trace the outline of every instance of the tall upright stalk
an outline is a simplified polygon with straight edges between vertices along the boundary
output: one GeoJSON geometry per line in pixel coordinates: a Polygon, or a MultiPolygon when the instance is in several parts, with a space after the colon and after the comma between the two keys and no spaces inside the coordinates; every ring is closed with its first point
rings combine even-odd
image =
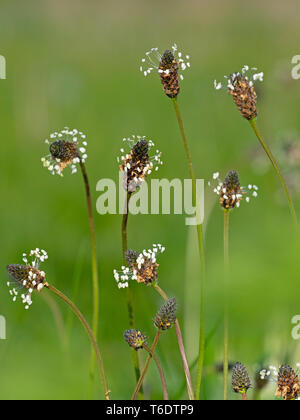
{"type": "MultiPolygon", "coordinates": [[[[97,259],[96,248],[95,229],[91,196],[89,182],[85,165],[81,159],[80,164],[85,187],[88,210],[89,221],[91,241],[92,268],[93,294],[93,334],[97,342],[98,335],[99,313],[99,287],[98,272],[97,259]]],[[[90,399],[92,399],[93,393],[94,376],[95,366],[95,354],[92,346],[91,356],[90,375],[90,399]]]]}
{"type": "Polygon", "coordinates": [[[106,400],[110,400],[109,395],[110,391],[109,391],[106,377],[103,362],[99,348],[95,337],[92,330],[86,320],[82,314],[73,302],[60,291],[50,284],[46,283],[45,286],[47,288],[58,297],[61,299],[69,306],[80,321],[85,329],[89,337],[98,362],[100,375],[104,391],[104,396],[106,400]]]}
{"type": "Polygon", "coordinates": [[[271,162],[279,178],[285,193],[288,203],[291,215],[296,226],[299,227],[298,225],[298,221],[294,205],[287,186],[283,176],[280,168],[277,162],[268,145],[265,141],[258,128],[256,121],[256,119],[253,119],[249,121],[251,126],[253,129],[260,143],[271,162]]]}
{"type": "MultiPolygon", "coordinates": [[[[127,192],[122,222],[122,244],[123,260],[126,264],[125,258],[125,254],[128,249],[128,244],[127,231],[129,211],[129,205],[132,194],[131,192],[127,192]]],[[[135,328],[134,314],[133,297],[131,288],[127,286],[127,305],[129,320],[129,324],[131,329],[135,328]]],[[[132,355],[135,375],[138,382],[141,374],[140,373],[138,354],[136,350],[132,349],[132,355]]],[[[141,385],[139,392],[140,399],[144,399],[143,393],[143,389],[141,385]]]]}
{"type": "Polygon", "coordinates": [[[149,367],[151,360],[156,348],[161,335],[161,331],[158,330],[155,337],[154,341],[150,350],[151,352],[148,357],[145,364],[144,368],[138,380],[136,387],[132,396],[132,400],[136,400],[136,398],[138,394],[139,393],[144,379],[149,367]]]}
{"type": "Polygon", "coordinates": [[[229,220],[230,212],[227,208],[224,211],[224,370],[224,400],[228,400],[228,383],[229,349],[229,325],[228,302],[228,290],[229,268],[229,220]]]}
{"type": "MultiPolygon", "coordinates": [[[[190,400],[194,400],[195,399],[193,387],[191,377],[189,366],[186,355],[185,349],[184,347],[182,335],[178,319],[176,319],[175,324],[176,334],[179,348],[181,356],[185,374],[187,386],[188,395],[190,400]]],[[[153,286],[163,299],[164,301],[168,301],[169,299],[167,295],[157,284],[153,284],[153,286]]]]}
{"type": "MultiPolygon", "coordinates": [[[[196,385],[195,397],[198,401],[200,398],[202,377],[205,352],[205,259],[204,248],[203,229],[202,224],[197,224],[197,231],[200,257],[201,269],[200,287],[201,291],[200,302],[200,331],[199,348],[198,363],[196,385]]],[[[193,200],[197,210],[197,214],[200,214],[196,185],[196,179],[189,147],[177,100],[175,97],[173,100],[174,107],[178,122],[184,146],[189,169],[190,176],[192,180],[193,188],[193,200]]]]}

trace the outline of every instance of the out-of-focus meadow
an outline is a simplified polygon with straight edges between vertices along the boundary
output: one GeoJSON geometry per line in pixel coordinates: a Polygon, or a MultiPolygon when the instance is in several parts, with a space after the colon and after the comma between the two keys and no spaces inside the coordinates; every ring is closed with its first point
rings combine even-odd
{"type": "MultiPolygon", "coordinates": [[[[218,169],[224,177],[227,170],[236,169],[240,174],[242,184],[254,183],[259,186],[259,197],[232,213],[230,239],[232,270],[230,291],[231,301],[230,360],[242,362],[248,367],[252,378],[259,365],[300,362],[299,343],[291,338],[291,318],[300,312],[299,287],[299,252],[290,217],[275,174],[263,155],[249,126],[241,117],[227,94],[213,90],[213,81],[248,64],[265,72],[265,82],[259,85],[259,123],[267,139],[275,151],[292,135],[300,142],[300,81],[291,79],[292,57],[300,53],[299,4],[297,0],[285,2],[279,0],[243,2],[237,1],[105,1],[2,1],[0,17],[1,54],[7,59],[7,80],[0,80],[1,162],[1,216],[0,220],[1,252],[0,313],[7,319],[7,341],[0,341],[0,399],[80,399],[88,396],[90,345],[82,328],[63,304],[47,300],[48,292],[34,296],[34,305],[26,312],[21,303],[12,303],[7,288],[6,264],[21,262],[22,252],[38,247],[48,250],[49,260],[43,267],[49,281],[73,298],[90,322],[92,314],[90,248],[86,202],[80,174],[72,176],[66,171],[64,178],[53,177],[42,166],[40,158],[48,152],[44,141],[50,133],[67,125],[84,131],[89,139],[87,166],[95,204],[97,198],[96,183],[103,178],[118,179],[118,165],[116,161],[124,136],[138,134],[150,136],[162,152],[164,164],[154,176],[168,179],[188,177],[187,167],[171,101],[164,96],[158,76],[145,79],[139,71],[140,60],[151,47],[168,48],[175,42],[191,59],[191,69],[186,72],[179,100],[192,151],[197,177],[209,180],[218,169]]],[[[172,296],[178,298],[179,312],[190,362],[197,356],[199,321],[199,284],[196,239],[193,231],[185,226],[184,216],[137,215],[129,218],[129,245],[139,250],[159,242],[167,247],[160,259],[160,285],[172,296]]],[[[130,350],[123,339],[123,331],[128,328],[125,293],[116,287],[112,272],[121,265],[121,215],[95,215],[101,293],[100,340],[112,399],[129,399],[135,386],[130,350]]],[[[202,398],[217,399],[222,396],[222,377],[211,371],[210,366],[222,361],[223,216],[219,206],[214,205],[206,227],[206,247],[207,267],[206,310],[208,343],[205,362],[206,368],[202,398]]],[[[165,369],[171,398],[186,398],[186,393],[178,393],[184,378],[174,330],[162,336],[158,352],[165,369]]],[[[150,343],[155,334],[152,320],[162,301],[152,288],[133,284],[137,326],[148,335],[150,343]]],[[[146,396],[161,399],[159,379],[153,364],[145,383],[146,396]]],[[[274,386],[270,385],[264,392],[263,398],[274,398],[274,386]]],[[[284,173],[290,176],[289,160],[281,159],[284,173]]],[[[98,375],[95,398],[102,396],[98,375]]],[[[299,215],[300,201],[295,188],[294,195],[299,215]]]]}

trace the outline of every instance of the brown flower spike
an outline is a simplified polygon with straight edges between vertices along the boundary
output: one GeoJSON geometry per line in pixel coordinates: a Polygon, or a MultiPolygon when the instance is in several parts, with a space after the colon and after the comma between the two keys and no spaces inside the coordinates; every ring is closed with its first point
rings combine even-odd
{"type": "Polygon", "coordinates": [[[171,49],[167,49],[163,54],[159,54],[158,48],[153,48],[148,52],[146,53],[146,57],[142,59],[142,64],[139,70],[146,76],[147,76],[154,71],[157,71],[160,77],[165,94],[172,99],[176,99],[180,91],[179,80],[183,80],[183,75],[180,73],[190,67],[189,55],[183,56],[182,52],[178,52],[177,44],[174,44],[171,49]],[[145,67],[146,63],[149,67],[145,67]]]}
{"type": "Polygon", "coordinates": [[[166,50],[162,56],[158,71],[160,76],[163,88],[166,95],[170,98],[176,98],[180,91],[178,71],[179,67],[174,55],[170,50],[166,50]]]}
{"type": "MultiPolygon", "coordinates": [[[[244,118],[248,120],[254,120],[257,116],[257,94],[254,88],[254,82],[257,80],[263,81],[263,73],[252,73],[257,71],[257,68],[250,69],[249,66],[244,66],[241,72],[233,73],[229,77],[225,76],[227,83],[227,87],[228,93],[232,96],[235,103],[241,114],[244,118]],[[251,74],[248,74],[250,70],[251,74]]],[[[222,83],[215,82],[215,88],[218,90],[223,87],[222,83]]]]}
{"type": "MultiPolygon", "coordinates": [[[[220,181],[219,172],[216,172],[213,176],[213,180],[218,182],[217,186],[214,188],[214,192],[219,196],[219,202],[223,209],[227,210],[231,210],[239,207],[242,200],[245,196],[245,200],[248,204],[250,201],[250,195],[256,198],[258,195],[258,187],[255,185],[249,184],[247,188],[241,186],[238,173],[234,170],[231,170],[226,176],[224,181],[220,181]]],[[[210,181],[208,185],[211,185],[210,181]]]]}
{"type": "Polygon", "coordinates": [[[133,329],[129,329],[124,332],[124,338],[128,345],[136,350],[143,348],[143,344],[145,344],[147,338],[141,331],[133,329]]]}
{"type": "Polygon", "coordinates": [[[231,85],[235,88],[229,88],[228,93],[232,96],[234,101],[242,116],[248,120],[253,119],[257,117],[257,95],[254,89],[254,86],[250,84],[249,80],[245,77],[239,74],[237,75],[231,75],[230,77],[231,85]]]}
{"type": "Polygon", "coordinates": [[[136,274],[136,281],[139,283],[143,283],[148,285],[152,284],[157,281],[158,277],[158,271],[159,264],[152,258],[152,254],[145,256],[144,254],[140,255],[136,252],[132,250],[128,250],[125,255],[127,261],[132,271],[132,272],[136,274]]]}
{"type": "Polygon", "coordinates": [[[243,195],[242,187],[241,189],[238,173],[232,169],[227,175],[221,188],[220,193],[220,202],[221,206],[225,209],[232,209],[237,206],[238,207],[243,195]]]}
{"type": "Polygon", "coordinates": [[[233,367],[232,378],[232,388],[235,393],[239,393],[245,396],[247,392],[251,386],[251,384],[248,373],[245,367],[242,363],[238,363],[233,367]]]}
{"type": "Polygon", "coordinates": [[[277,385],[277,390],[275,395],[280,398],[281,396],[285,400],[295,400],[300,393],[300,387],[298,375],[295,372],[290,366],[282,365],[279,370],[277,385]]]}
{"type": "Polygon", "coordinates": [[[159,264],[157,263],[157,259],[158,255],[165,252],[165,248],[160,244],[154,244],[152,249],[144,250],[140,253],[133,250],[126,250],[125,256],[128,266],[122,266],[120,271],[114,270],[114,277],[117,283],[119,288],[127,288],[129,285],[129,281],[132,280],[147,285],[152,285],[158,281],[158,270],[159,264]]]}
{"type": "Polygon", "coordinates": [[[175,323],[176,319],[177,303],[175,298],[170,298],[160,309],[154,319],[154,325],[159,329],[163,331],[171,328],[174,323],[175,323]]]}
{"type": "Polygon", "coordinates": [[[123,139],[123,141],[128,143],[130,147],[129,153],[125,155],[125,151],[122,147],[121,152],[124,154],[118,160],[120,166],[120,170],[124,173],[123,184],[125,190],[129,192],[135,192],[141,185],[147,176],[151,174],[153,170],[158,170],[160,165],[162,165],[161,157],[161,153],[157,150],[155,155],[150,157],[149,152],[154,145],[153,141],[141,136],[131,136],[133,137],[123,139]]]}
{"type": "Polygon", "coordinates": [[[23,254],[23,262],[27,265],[21,264],[12,264],[7,266],[7,271],[10,277],[10,281],[7,282],[7,286],[10,287],[10,293],[15,303],[21,291],[20,297],[26,309],[28,309],[32,304],[32,294],[34,291],[41,292],[44,287],[48,285],[45,280],[45,272],[40,270],[40,264],[49,258],[45,250],[36,249],[31,251],[29,255],[33,260],[29,262],[26,254],[23,254]]]}
{"type": "Polygon", "coordinates": [[[86,149],[87,144],[85,135],[76,129],[70,130],[67,127],[59,132],[52,133],[50,136],[51,141],[47,139],[46,142],[49,146],[49,150],[50,154],[42,158],[43,165],[54,175],[56,174],[62,176],[66,167],[70,166],[72,173],[77,173],[77,166],[80,162],[85,163],[87,158],[86,149]]]}

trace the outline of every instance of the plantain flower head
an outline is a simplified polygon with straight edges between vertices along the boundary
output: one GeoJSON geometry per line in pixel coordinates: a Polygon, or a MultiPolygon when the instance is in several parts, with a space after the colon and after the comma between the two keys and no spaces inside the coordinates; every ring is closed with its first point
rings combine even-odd
{"type": "Polygon", "coordinates": [[[164,303],[158,312],[155,318],[154,319],[154,325],[159,329],[163,331],[170,329],[175,322],[176,320],[177,303],[175,298],[170,298],[169,300],[164,303]]]}
{"type": "Polygon", "coordinates": [[[135,329],[129,329],[124,332],[124,338],[126,342],[127,342],[129,346],[136,350],[143,348],[143,344],[146,344],[147,337],[140,331],[135,329]]]}
{"type": "Polygon", "coordinates": [[[158,281],[158,269],[159,265],[157,262],[157,256],[165,251],[165,248],[160,244],[154,244],[152,249],[144,250],[140,253],[133,250],[127,250],[125,254],[126,260],[128,262],[128,266],[122,266],[120,271],[114,270],[114,277],[117,283],[119,288],[128,288],[130,280],[137,281],[138,283],[142,283],[146,285],[151,285],[158,281]]]}
{"type": "Polygon", "coordinates": [[[226,80],[226,83],[218,82],[215,79],[214,85],[215,89],[219,90],[223,88],[227,89],[228,93],[232,96],[235,103],[241,114],[245,119],[250,120],[257,118],[257,94],[254,88],[254,83],[257,81],[263,81],[264,76],[264,72],[258,72],[258,68],[250,68],[249,66],[245,65],[240,72],[234,73],[229,76],[224,76],[226,80]]]}
{"type": "Polygon", "coordinates": [[[135,136],[135,135],[129,138],[124,138],[123,142],[127,144],[128,148],[128,152],[127,153],[123,147],[121,150],[122,156],[117,159],[120,166],[120,170],[124,173],[123,185],[125,190],[129,192],[135,192],[146,178],[149,175],[154,171],[158,171],[159,166],[163,164],[161,160],[161,154],[158,149],[154,154],[150,155],[151,151],[155,146],[152,140],[148,139],[144,136],[135,136]]]}
{"type": "Polygon", "coordinates": [[[279,370],[278,375],[276,396],[285,400],[296,400],[300,394],[300,387],[298,374],[288,365],[282,365],[279,370]]]}
{"type": "Polygon", "coordinates": [[[179,52],[176,44],[174,44],[171,49],[166,50],[162,55],[157,48],[153,48],[146,53],[146,57],[142,59],[140,70],[146,77],[154,71],[159,74],[165,94],[170,98],[176,98],[180,92],[179,79],[183,80],[182,72],[188,68],[190,68],[190,57],[179,52]]]}
{"type": "Polygon", "coordinates": [[[7,282],[7,285],[10,289],[10,294],[14,302],[20,297],[27,311],[32,304],[32,294],[34,290],[40,292],[46,284],[45,279],[45,272],[40,270],[40,266],[48,257],[47,252],[38,248],[31,251],[29,255],[31,259],[30,262],[26,253],[23,254],[23,260],[24,264],[12,264],[7,266],[7,271],[10,277],[10,281],[7,282]]]}
{"type": "Polygon", "coordinates": [[[249,389],[251,386],[251,384],[248,373],[245,367],[242,363],[238,363],[233,367],[232,376],[232,388],[235,393],[246,394],[249,389]]]}
{"type": "MultiPolygon", "coordinates": [[[[229,210],[240,207],[240,204],[243,199],[248,203],[250,202],[251,196],[255,198],[258,196],[258,188],[256,185],[250,184],[246,187],[241,186],[239,176],[236,171],[232,170],[226,176],[224,181],[221,181],[219,172],[213,173],[213,182],[217,184],[214,186],[213,190],[219,197],[219,201],[222,208],[229,210]]],[[[213,183],[209,182],[209,187],[213,183]]]]}
{"type": "Polygon", "coordinates": [[[50,134],[50,140],[46,138],[45,142],[49,145],[49,154],[41,159],[44,167],[48,169],[52,175],[56,175],[63,176],[63,172],[66,167],[70,167],[72,174],[77,173],[77,166],[80,162],[85,163],[87,156],[86,150],[87,144],[86,139],[86,135],[76,129],[71,130],[67,127],[61,131],[50,134]]]}

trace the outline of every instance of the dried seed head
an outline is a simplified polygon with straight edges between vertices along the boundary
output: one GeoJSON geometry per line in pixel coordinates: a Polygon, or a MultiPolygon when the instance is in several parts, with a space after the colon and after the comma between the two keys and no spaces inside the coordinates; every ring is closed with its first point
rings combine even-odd
{"type": "Polygon", "coordinates": [[[161,61],[159,67],[159,72],[163,88],[166,95],[170,98],[176,98],[180,91],[178,71],[179,67],[174,55],[170,50],[166,50],[162,56],[161,61]]]}
{"type": "Polygon", "coordinates": [[[136,350],[140,349],[142,348],[144,343],[146,344],[146,340],[147,338],[141,331],[133,329],[129,329],[124,332],[124,338],[128,345],[136,350]]]}
{"type": "Polygon", "coordinates": [[[297,399],[297,398],[300,393],[300,387],[298,375],[295,372],[290,366],[284,365],[280,367],[278,375],[277,387],[276,396],[284,398],[284,400],[293,400],[297,399]]]}
{"type": "Polygon", "coordinates": [[[11,280],[7,284],[10,288],[10,294],[15,302],[20,293],[23,293],[20,295],[21,299],[25,306],[25,309],[29,309],[32,303],[31,297],[34,290],[40,292],[46,284],[45,279],[45,273],[39,269],[41,263],[45,261],[48,257],[47,253],[43,250],[36,249],[30,252],[30,257],[33,257],[31,264],[28,261],[26,254],[23,254],[23,260],[26,265],[16,264],[12,264],[7,266],[7,271],[9,275],[11,280]]]}
{"type": "Polygon", "coordinates": [[[147,285],[151,285],[158,280],[158,269],[159,265],[157,262],[157,256],[165,251],[165,248],[160,244],[154,244],[152,249],[144,250],[140,253],[133,250],[127,250],[125,253],[125,257],[128,263],[128,267],[123,266],[120,271],[114,270],[114,277],[117,283],[119,288],[126,288],[129,284],[129,280],[133,280],[139,283],[143,283],[147,285]]]}
{"type": "Polygon", "coordinates": [[[59,132],[56,132],[50,135],[50,140],[47,139],[46,142],[49,146],[50,154],[47,156],[42,158],[43,165],[53,174],[57,174],[61,176],[66,167],[70,166],[73,174],[77,172],[77,164],[81,162],[84,163],[87,158],[86,149],[87,144],[85,135],[76,129],[70,130],[66,127],[65,129],[59,132]]]}
{"type": "MultiPolygon", "coordinates": [[[[244,66],[241,72],[239,72],[232,74],[228,77],[224,76],[227,80],[227,88],[228,92],[232,97],[242,116],[248,120],[256,119],[257,113],[257,95],[254,88],[254,82],[257,80],[263,81],[263,73],[256,73],[258,69],[254,68],[250,69],[249,66],[244,66]],[[247,74],[250,70],[252,74],[247,74]]],[[[218,90],[223,87],[222,83],[215,82],[215,88],[218,90]]]]}
{"type": "Polygon", "coordinates": [[[145,179],[155,168],[156,172],[162,163],[161,159],[161,153],[157,150],[155,155],[152,157],[149,156],[149,151],[155,145],[152,141],[140,136],[132,136],[132,138],[122,139],[130,145],[130,149],[129,153],[125,155],[124,149],[121,149],[123,156],[117,160],[120,164],[120,169],[124,174],[124,182],[123,182],[125,190],[131,192],[135,192],[145,179]]]}
{"type": "Polygon", "coordinates": [[[248,390],[251,386],[251,384],[248,373],[246,369],[242,363],[238,363],[233,367],[232,378],[232,388],[235,393],[246,394],[248,390]]]}
{"type": "Polygon", "coordinates": [[[154,324],[157,328],[161,330],[165,330],[170,329],[175,322],[176,320],[177,303],[175,298],[170,298],[160,309],[154,319],[154,324]]]}
{"type": "Polygon", "coordinates": [[[146,57],[142,59],[142,63],[140,70],[146,77],[154,71],[159,73],[165,94],[171,98],[176,98],[180,92],[179,79],[183,80],[183,75],[180,73],[190,67],[190,58],[188,55],[184,56],[181,52],[179,52],[176,44],[174,44],[171,50],[167,50],[162,54],[159,53],[158,48],[153,48],[146,53],[146,57]],[[144,66],[148,64],[148,68],[144,66]]]}
{"type": "MultiPolygon", "coordinates": [[[[217,186],[214,188],[214,192],[219,196],[220,203],[222,207],[227,210],[230,210],[236,207],[239,207],[242,200],[245,195],[245,201],[249,204],[250,200],[249,194],[251,194],[253,198],[258,196],[258,187],[255,185],[249,184],[247,188],[241,186],[240,184],[239,177],[237,172],[233,170],[228,173],[224,181],[222,182],[219,177],[219,172],[216,172],[213,176],[213,180],[218,182],[217,186]]],[[[207,183],[211,186],[211,182],[207,183]]]]}

